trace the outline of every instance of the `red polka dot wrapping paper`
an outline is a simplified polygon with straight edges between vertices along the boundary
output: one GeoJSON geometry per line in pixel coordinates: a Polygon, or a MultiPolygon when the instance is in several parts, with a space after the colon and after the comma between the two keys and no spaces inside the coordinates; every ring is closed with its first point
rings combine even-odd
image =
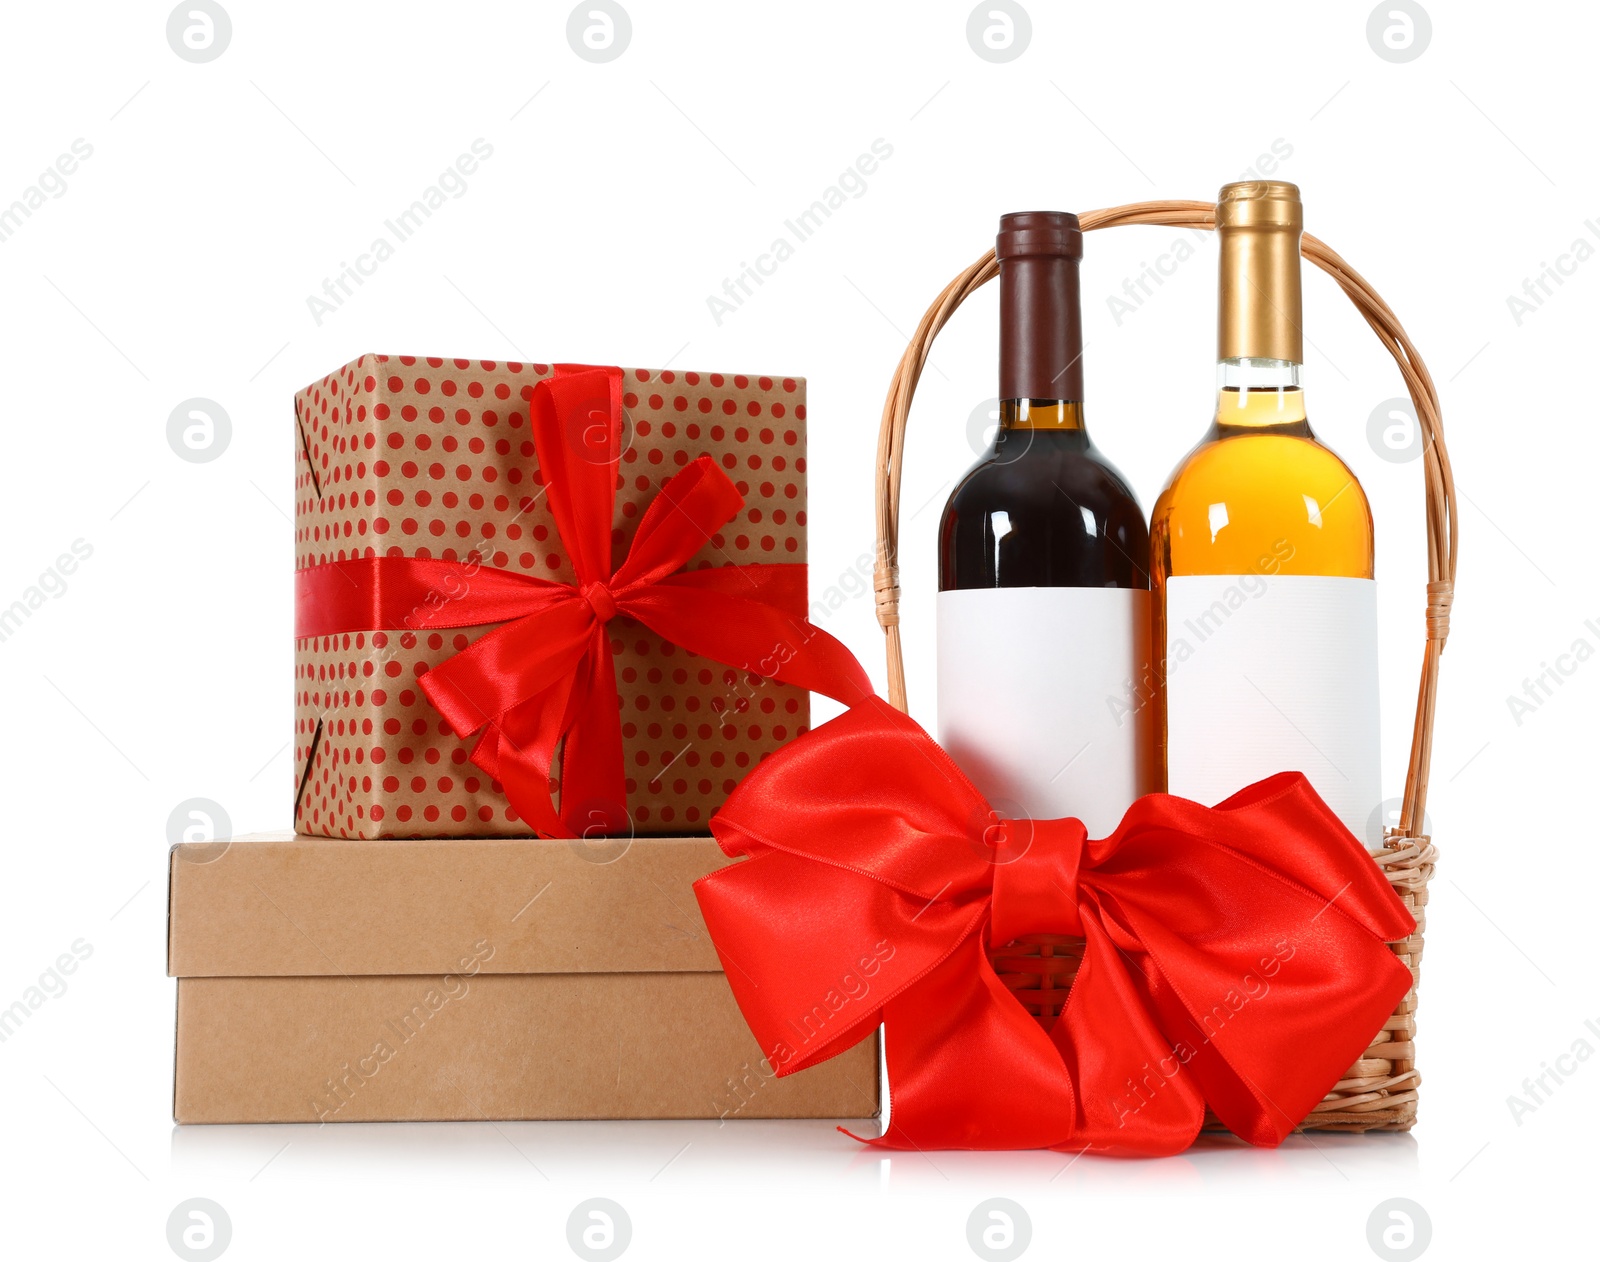
{"type": "MultiPolygon", "coordinates": [[[[473,562],[571,584],[575,577],[550,514],[528,424],[528,399],[551,365],[498,361],[365,355],[296,394],[296,568],[384,555],[473,562]]],[[[443,616],[426,632],[376,631],[296,639],[294,750],[297,831],[314,835],[353,838],[528,835],[529,831],[492,779],[469,761],[475,737],[459,740],[418,688],[418,677],[495,627],[449,628],[443,616]]],[[[746,499],[742,510],[687,566],[806,562],[805,381],[796,377],[625,369],[622,447],[612,539],[614,565],[624,559],[643,511],[666,480],[702,453],[716,459],[746,499]]],[[[629,618],[617,617],[609,626],[618,682],[627,794],[633,829],[640,835],[704,834],[711,814],[753,766],[810,725],[806,691],[739,672],[676,647],[629,618]]]]}

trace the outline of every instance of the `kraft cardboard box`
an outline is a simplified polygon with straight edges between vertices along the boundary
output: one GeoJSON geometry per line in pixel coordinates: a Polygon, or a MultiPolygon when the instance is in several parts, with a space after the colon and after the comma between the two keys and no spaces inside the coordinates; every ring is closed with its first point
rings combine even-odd
{"type": "Polygon", "coordinates": [[[170,859],[168,972],[178,979],[174,1116],[179,1123],[640,1118],[864,1118],[879,1112],[877,1038],[790,1078],[775,1078],[735,1005],[691,891],[693,880],[729,862],[710,837],[573,840],[522,838],[426,840],[329,839],[286,835],[173,847],[170,859]]]}

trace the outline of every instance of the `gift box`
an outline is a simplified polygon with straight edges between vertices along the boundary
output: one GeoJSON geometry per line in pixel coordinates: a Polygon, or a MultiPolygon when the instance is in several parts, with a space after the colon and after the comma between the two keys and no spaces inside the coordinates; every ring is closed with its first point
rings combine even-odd
{"type": "Polygon", "coordinates": [[[878,1057],[874,1040],[815,1070],[779,1079],[743,1022],[706,932],[690,885],[728,862],[711,838],[618,840],[601,853],[589,842],[527,838],[369,841],[284,836],[175,846],[170,859],[168,973],[178,979],[174,1116],[179,1123],[216,1123],[617,1118],[868,1117],[878,1114],[878,1057]]]}
{"type": "MultiPolygon", "coordinates": [[[[487,752],[472,736],[475,700],[458,700],[456,729],[428,696],[423,678],[501,627],[473,604],[486,587],[580,585],[572,544],[561,532],[562,490],[550,487],[533,424],[537,389],[565,368],[515,362],[366,355],[297,394],[296,506],[295,825],[301,833],[342,837],[524,835],[536,829],[507,797],[499,762],[529,739],[493,731],[487,752]],[[355,604],[330,622],[326,608],[355,604]]],[[[570,481],[581,481],[587,464],[609,463],[616,473],[604,575],[624,564],[654,503],[676,474],[685,480],[708,465],[738,492],[732,518],[696,540],[685,574],[740,567],[784,588],[780,605],[804,616],[806,543],[805,382],[800,378],[612,368],[615,416],[572,408],[545,427],[545,445],[562,445],[570,481]]],[[[807,690],[697,654],[626,615],[605,623],[620,726],[620,752],[601,749],[588,759],[621,763],[610,800],[586,812],[593,827],[573,826],[573,802],[561,799],[568,833],[702,834],[711,814],[753,765],[810,725],[807,690]]],[[[529,798],[562,791],[562,756],[547,749],[520,772],[529,798]]]]}

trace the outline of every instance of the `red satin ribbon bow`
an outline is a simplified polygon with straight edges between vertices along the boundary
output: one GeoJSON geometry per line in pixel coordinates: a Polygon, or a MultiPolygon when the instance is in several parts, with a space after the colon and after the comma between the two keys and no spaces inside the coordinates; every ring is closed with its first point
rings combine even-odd
{"type": "Polygon", "coordinates": [[[681,648],[733,667],[852,702],[871,695],[871,684],[845,646],[804,619],[806,567],[796,564],[729,566],[677,573],[743,506],[742,494],[708,456],[700,456],[667,481],[643,514],[626,559],[611,569],[613,513],[621,448],[622,370],[561,365],[532,390],[529,417],[535,451],[560,539],[577,575],[573,586],[473,564],[400,557],[368,557],[301,571],[296,635],[320,635],[355,629],[476,625],[507,622],[420,677],[423,692],[461,738],[482,730],[471,760],[501,782],[511,806],[542,836],[570,836],[619,831],[627,825],[619,703],[607,622],[629,616],[681,648]],[[561,810],[558,816],[550,799],[551,770],[563,737],[561,810]]]}
{"type": "Polygon", "coordinates": [[[788,746],[749,775],[711,822],[725,852],[750,858],[701,879],[695,890],[735,995],[772,1066],[780,1076],[836,1055],[884,1024],[893,1107],[888,1132],[875,1143],[892,1148],[1093,1148],[1150,1156],[1179,1153],[1195,1140],[1207,1103],[1234,1133],[1257,1145],[1278,1145],[1362,1053],[1413,982],[1409,970],[1384,943],[1410,935],[1415,923],[1368,855],[1297,772],[1266,778],[1212,809],[1164,794],[1138,800],[1111,837],[1089,840],[1078,820],[1002,821],[947,756],[913,721],[874,697],[788,746]],[[1046,1033],[995,974],[986,951],[1032,932],[1082,935],[1086,952],[1061,1016],[1046,1033]]]}

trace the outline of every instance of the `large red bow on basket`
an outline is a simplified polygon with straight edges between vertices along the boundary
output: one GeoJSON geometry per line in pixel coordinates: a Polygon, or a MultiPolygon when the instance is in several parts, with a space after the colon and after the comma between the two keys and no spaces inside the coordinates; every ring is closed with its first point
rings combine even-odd
{"type": "Polygon", "coordinates": [[[459,737],[481,732],[471,760],[501,782],[508,800],[538,834],[558,837],[622,831],[627,825],[619,703],[608,621],[626,615],[692,654],[850,702],[872,695],[870,681],[846,647],[805,620],[806,568],[798,564],[729,565],[679,572],[743,506],[743,495],[709,457],[701,455],[664,483],[642,516],[625,559],[612,570],[613,513],[621,452],[622,372],[617,368],[561,365],[532,389],[528,414],[538,465],[556,527],[577,578],[573,585],[481,565],[406,556],[372,556],[300,571],[297,635],[321,635],[345,630],[505,623],[421,676],[420,687],[459,737]],[[551,804],[550,784],[559,749],[561,773],[560,815],[551,804]]]}
{"type": "Polygon", "coordinates": [[[700,880],[695,890],[737,1000],[777,1074],[793,1072],[844,1051],[884,1023],[893,1110],[882,1145],[893,1148],[1088,1148],[1138,1155],[1173,1155],[1194,1142],[1207,1104],[1234,1133],[1257,1145],[1275,1146],[1300,1123],[1367,1046],[1413,982],[1409,969],[1384,944],[1411,934],[1414,921],[1368,855],[1297,772],[1262,780],[1214,808],[1159,794],[1138,800],[1111,837],[1090,841],[1078,820],[1002,821],[948,757],[913,721],[875,697],[786,747],[748,777],[711,822],[724,851],[750,858],[700,880]],[[993,971],[987,951],[1039,932],[1084,937],[1084,957],[1060,1017],[1047,1032],[993,971]]]}

